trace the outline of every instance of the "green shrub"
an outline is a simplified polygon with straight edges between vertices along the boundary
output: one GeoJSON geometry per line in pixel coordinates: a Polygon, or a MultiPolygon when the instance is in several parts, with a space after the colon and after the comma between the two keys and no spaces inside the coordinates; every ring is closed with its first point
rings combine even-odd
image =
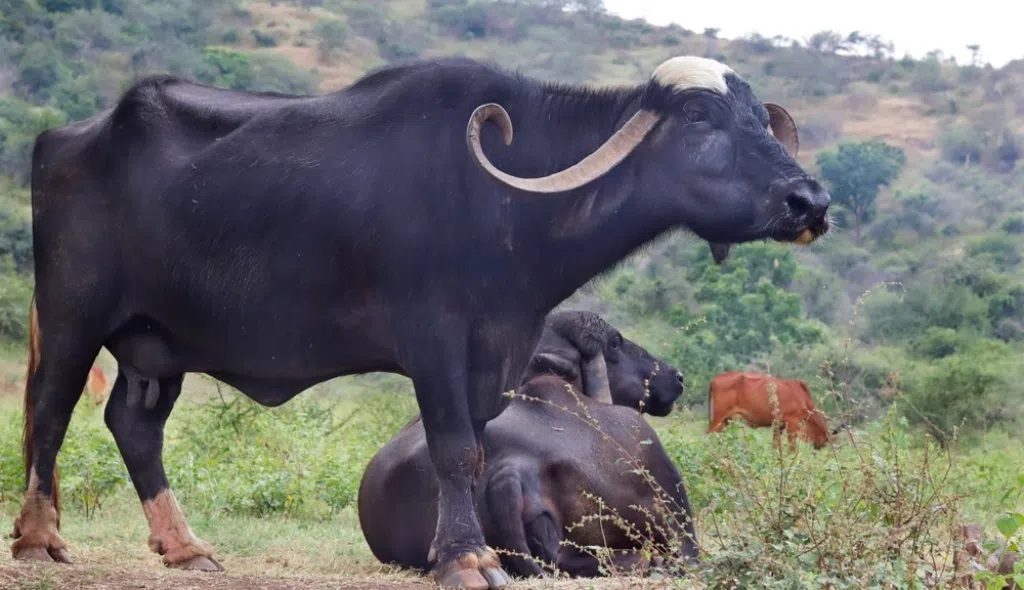
{"type": "MultiPolygon", "coordinates": [[[[732,367],[742,366],[775,349],[813,345],[825,339],[826,329],[819,322],[805,318],[801,308],[800,296],[787,290],[794,280],[797,264],[790,251],[780,246],[749,246],[735,248],[728,262],[720,267],[714,264],[706,248],[701,248],[689,275],[690,280],[696,287],[694,294],[696,305],[685,304],[672,306],[668,313],[670,323],[679,329],[672,341],[668,357],[697,382],[703,383],[716,373],[732,367]]],[[[703,394],[698,391],[692,394],[703,398],[703,394]]]]}
{"type": "MultiPolygon", "coordinates": [[[[927,583],[951,580],[949,545],[961,512],[954,479],[947,470],[951,458],[907,429],[906,422],[891,414],[882,421],[850,436],[843,434],[834,449],[816,452],[801,443],[796,452],[773,448],[767,428],[756,431],[736,423],[713,435],[691,435],[678,428],[659,428],[663,446],[679,467],[701,523],[702,562],[688,570],[710,588],[922,588],[927,583]]],[[[670,571],[687,569],[685,564],[669,562],[670,571]]]]}
{"type": "Polygon", "coordinates": [[[921,425],[939,440],[945,442],[956,436],[960,430],[975,431],[988,427],[994,422],[1008,418],[995,410],[1003,406],[997,397],[1006,392],[1005,373],[1001,372],[1000,366],[1004,364],[1004,353],[997,349],[976,349],[965,352],[952,354],[936,361],[929,367],[922,369],[917,377],[906,381],[907,394],[905,399],[904,414],[911,423],[921,425]]]}
{"type": "Polygon", "coordinates": [[[24,273],[32,270],[32,248],[31,221],[7,199],[0,198],[0,259],[9,259],[17,272],[24,273]]]}
{"type": "Polygon", "coordinates": [[[246,89],[251,87],[253,80],[252,64],[249,56],[233,50],[221,47],[208,47],[203,49],[203,59],[210,69],[206,72],[201,73],[201,78],[204,82],[233,89],[246,89]]]}
{"type": "Polygon", "coordinates": [[[277,46],[277,39],[272,34],[256,29],[252,29],[250,33],[254,41],[258,47],[262,47],[264,48],[277,46]]]}
{"type": "Polygon", "coordinates": [[[986,332],[990,326],[988,319],[988,302],[977,294],[967,285],[954,283],[949,285],[946,281],[927,282],[922,280],[911,284],[904,294],[893,292],[877,293],[865,301],[862,313],[866,320],[859,330],[860,337],[866,342],[904,342],[931,326],[974,332],[986,332]]]}
{"type": "Polygon", "coordinates": [[[79,120],[87,118],[99,111],[103,103],[97,79],[93,75],[65,76],[51,89],[53,105],[65,113],[70,120],[79,120]]]}
{"type": "Polygon", "coordinates": [[[317,38],[317,46],[319,50],[321,60],[327,60],[337,51],[341,49],[345,44],[350,34],[348,26],[342,21],[338,19],[324,19],[317,22],[313,29],[313,33],[317,38]]]}
{"type": "Polygon", "coordinates": [[[283,514],[306,516],[330,513],[354,503],[363,471],[371,456],[414,414],[415,408],[408,397],[375,395],[361,399],[352,409],[334,413],[330,407],[304,396],[279,408],[266,409],[242,396],[230,393],[224,399],[187,407],[187,418],[178,417],[180,430],[169,436],[166,462],[171,484],[185,498],[211,512],[258,515],[283,514]]]}
{"type": "Polygon", "coordinates": [[[3,412],[0,416],[0,503],[18,501],[23,497],[24,485],[24,473],[20,442],[22,429],[22,417],[21,412],[3,412]]]}
{"type": "Polygon", "coordinates": [[[111,435],[102,421],[102,409],[94,406],[86,395],[76,411],[79,415],[76,428],[65,437],[58,463],[71,467],[62,471],[60,486],[63,500],[82,511],[87,518],[95,514],[114,493],[126,486],[129,480],[126,469],[111,435]]]}
{"type": "Polygon", "coordinates": [[[1024,215],[1020,214],[1013,214],[1015,215],[1008,216],[1001,225],[1001,229],[1006,233],[1015,235],[1024,234],[1024,215]]]}
{"type": "Polygon", "coordinates": [[[930,57],[924,60],[913,62],[913,70],[910,85],[912,90],[921,93],[931,93],[940,92],[946,90],[950,87],[950,82],[947,77],[939,60],[935,57],[930,57]]]}
{"type": "Polygon", "coordinates": [[[0,97],[0,171],[27,182],[30,163],[31,152],[36,136],[44,130],[63,125],[66,121],[65,114],[51,107],[37,107],[13,97],[0,97]]]}
{"type": "Polygon", "coordinates": [[[939,145],[943,158],[949,161],[961,164],[979,163],[985,150],[985,137],[981,132],[971,126],[963,125],[956,125],[941,132],[938,139],[939,145]]]}
{"type": "Polygon", "coordinates": [[[253,54],[250,59],[252,79],[250,90],[279,92],[290,94],[308,94],[314,92],[317,87],[317,81],[313,74],[296,67],[294,63],[284,56],[270,53],[253,54]]]}
{"type": "Polygon", "coordinates": [[[1018,138],[1010,129],[1004,129],[1000,134],[993,149],[992,158],[995,169],[1002,172],[1008,172],[1012,170],[1021,156],[1022,147],[1018,138]]]}
{"type": "MultiPolygon", "coordinates": [[[[60,487],[63,504],[72,510],[79,511],[87,517],[93,516],[114,494],[127,489],[129,480],[122,460],[111,435],[103,423],[102,410],[93,405],[85,396],[78,406],[58,457],[58,465],[62,466],[60,487]]],[[[19,501],[23,496],[25,482],[20,451],[22,416],[19,402],[17,411],[4,412],[0,419],[0,501],[19,501]]]]}
{"type": "Polygon", "coordinates": [[[488,31],[488,18],[487,7],[482,3],[475,3],[467,6],[464,1],[453,5],[436,6],[431,8],[430,17],[449,33],[457,38],[465,38],[469,39],[485,37],[488,31]]]}
{"type": "Polygon", "coordinates": [[[1010,236],[997,234],[990,234],[973,239],[969,242],[967,248],[968,255],[972,257],[980,257],[984,256],[989,258],[1002,269],[1006,269],[1015,266],[1021,262],[1022,257],[1018,247],[1018,239],[1010,236]]]}
{"type": "Polygon", "coordinates": [[[911,340],[909,347],[910,351],[917,355],[931,359],[937,359],[949,356],[963,349],[966,343],[966,337],[954,329],[931,326],[927,328],[923,334],[911,340]]]}
{"type": "Polygon", "coordinates": [[[0,259],[0,340],[23,342],[27,339],[28,324],[27,326],[29,304],[32,294],[32,284],[30,279],[24,275],[14,272],[9,259],[0,259]]]}

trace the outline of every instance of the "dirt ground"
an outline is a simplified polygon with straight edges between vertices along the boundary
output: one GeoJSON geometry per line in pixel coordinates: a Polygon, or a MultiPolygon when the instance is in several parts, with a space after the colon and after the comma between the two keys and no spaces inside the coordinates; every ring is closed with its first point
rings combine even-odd
{"type": "MultiPolygon", "coordinates": [[[[290,576],[225,573],[213,574],[146,568],[130,570],[96,566],[16,563],[3,556],[0,560],[0,589],[5,590],[269,590],[437,590],[428,580],[409,574],[384,574],[369,576],[290,576]]],[[[513,590],[600,590],[675,587],[671,582],[648,579],[620,578],[601,580],[516,580],[512,586],[513,590]]]]}
{"type": "Polygon", "coordinates": [[[26,564],[9,562],[0,564],[0,587],[4,590],[171,590],[275,590],[296,589],[319,590],[373,590],[386,589],[409,590],[433,590],[427,581],[403,576],[345,577],[314,576],[279,577],[269,576],[239,575],[228,573],[212,574],[172,571],[133,571],[76,565],[70,566],[26,564]]]}

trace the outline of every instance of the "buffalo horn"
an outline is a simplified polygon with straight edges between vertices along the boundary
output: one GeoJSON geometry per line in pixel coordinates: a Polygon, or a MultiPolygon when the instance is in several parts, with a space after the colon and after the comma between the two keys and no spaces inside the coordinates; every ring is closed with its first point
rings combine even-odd
{"type": "Polygon", "coordinates": [[[610,389],[610,385],[606,362],[603,353],[598,353],[583,362],[583,376],[584,394],[588,397],[599,402],[609,404],[613,403],[610,389]]]}
{"type": "Polygon", "coordinates": [[[777,104],[769,103],[765,103],[764,105],[769,114],[769,123],[773,134],[776,138],[785,148],[790,155],[795,158],[797,156],[799,148],[799,140],[797,127],[793,119],[785,109],[777,104]]]}
{"type": "Polygon", "coordinates": [[[652,111],[640,110],[632,117],[598,149],[573,166],[550,175],[536,178],[522,178],[501,171],[489,160],[483,150],[480,139],[481,126],[486,120],[496,124],[502,132],[505,144],[509,146],[513,137],[513,129],[510,117],[503,107],[495,103],[487,103],[476,108],[470,118],[466,133],[467,144],[474,159],[487,173],[504,184],[523,191],[535,193],[555,193],[569,191],[583,186],[607,173],[629,155],[659,121],[660,116],[652,111]]]}

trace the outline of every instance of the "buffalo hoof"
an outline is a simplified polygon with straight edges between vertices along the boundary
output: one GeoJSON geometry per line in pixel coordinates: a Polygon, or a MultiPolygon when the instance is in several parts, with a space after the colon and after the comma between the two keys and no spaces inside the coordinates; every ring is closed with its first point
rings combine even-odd
{"type": "Polygon", "coordinates": [[[191,571],[214,572],[223,572],[224,568],[216,560],[211,557],[199,555],[178,563],[166,564],[170,568],[191,571]]]}
{"type": "Polygon", "coordinates": [[[73,564],[69,552],[64,548],[58,547],[50,548],[39,546],[29,546],[27,547],[16,547],[11,551],[15,560],[49,562],[54,562],[68,564],[73,564]]]}
{"type": "Polygon", "coordinates": [[[432,572],[434,578],[442,589],[489,590],[496,590],[504,588],[510,584],[511,580],[500,566],[500,562],[496,554],[490,548],[478,552],[463,554],[447,562],[437,565],[432,572]]]}

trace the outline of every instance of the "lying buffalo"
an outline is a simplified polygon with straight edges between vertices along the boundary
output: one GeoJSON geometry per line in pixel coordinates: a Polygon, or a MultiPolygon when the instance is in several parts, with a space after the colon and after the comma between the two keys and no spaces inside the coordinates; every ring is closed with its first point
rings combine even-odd
{"type": "Polygon", "coordinates": [[[545,316],[576,289],[659,235],[684,227],[713,244],[720,259],[731,243],[768,239],[807,244],[828,230],[829,194],[796,163],[797,128],[781,106],[760,103],[747,83],[724,64],[699,57],[668,59],[641,85],[609,89],[541,82],[466,59],[448,59],[384,68],[337,92],[317,97],[226,91],[160,75],[137,82],[112,107],[89,119],[40,134],[33,149],[31,177],[38,355],[27,385],[24,448],[28,492],[16,522],[15,558],[71,560],[60,533],[56,457],[97,351],[106,346],[120,364],[105,415],[149,521],[150,545],[172,566],[217,570],[211,548],[192,533],[167,481],[162,461],[163,428],[189,371],[210,374],[265,405],[280,405],[312,385],[342,375],[384,370],[409,376],[414,385],[433,466],[440,480],[432,573],[443,586],[501,588],[508,582],[475,514],[472,483],[482,457],[478,442],[485,425],[507,405],[501,393],[517,386],[539,339],[545,316]]]}
{"type": "MultiPolygon", "coordinates": [[[[606,505],[640,531],[654,530],[655,541],[663,546],[679,545],[684,557],[696,558],[695,538],[688,499],[679,474],[637,409],[665,416],[684,389],[680,373],[626,338],[594,313],[558,312],[549,317],[537,351],[509,407],[486,427],[482,439],[486,461],[482,475],[476,479],[474,499],[488,545],[505,551],[501,563],[520,576],[544,573],[537,560],[574,575],[597,575],[598,561],[574,547],[603,546],[621,551],[615,562],[621,567],[642,566],[636,540],[616,526],[592,522],[580,528],[566,528],[601,511],[587,493],[602,498],[606,505]],[[641,465],[652,475],[655,486],[634,472],[641,465]],[[639,465],[625,459],[634,453],[639,465]]],[[[363,532],[374,555],[383,562],[424,569],[430,565],[429,551],[437,520],[437,481],[432,469],[422,422],[414,420],[372,458],[361,483],[358,506],[363,532]]]]}

